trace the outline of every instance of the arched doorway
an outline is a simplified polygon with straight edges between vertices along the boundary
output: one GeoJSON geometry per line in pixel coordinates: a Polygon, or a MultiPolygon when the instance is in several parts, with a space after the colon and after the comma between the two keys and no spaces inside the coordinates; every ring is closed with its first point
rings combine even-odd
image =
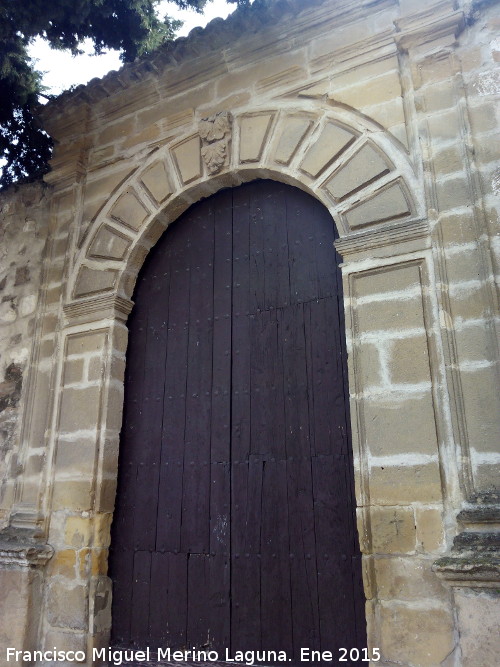
{"type": "Polygon", "coordinates": [[[233,189],[224,190],[193,206],[169,228],[147,259],[136,284],[127,359],[125,407],[119,465],[119,481],[109,569],[114,584],[112,641],[115,645],[140,647],[213,648],[222,657],[249,650],[286,651],[289,658],[298,662],[301,648],[330,650],[338,657],[338,648],[366,646],[360,559],[355,528],[352,459],[350,446],[341,280],[333,245],[335,233],[329,212],[315,199],[295,188],[272,181],[255,181],[233,189]]]}

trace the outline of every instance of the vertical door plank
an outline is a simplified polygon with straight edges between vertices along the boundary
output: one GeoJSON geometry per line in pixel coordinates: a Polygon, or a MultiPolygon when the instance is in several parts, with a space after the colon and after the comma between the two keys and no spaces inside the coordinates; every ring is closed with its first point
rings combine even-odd
{"type": "Polygon", "coordinates": [[[261,596],[262,648],[269,650],[285,650],[292,646],[292,628],[289,543],[286,466],[286,460],[266,460],[263,472],[262,495],[261,570],[261,596]]]}
{"type": "Polygon", "coordinates": [[[167,646],[178,648],[185,646],[187,641],[188,607],[188,556],[183,553],[168,553],[168,599],[167,597],[168,621],[167,631],[168,633],[167,646]]]}
{"type": "Polygon", "coordinates": [[[292,597],[293,645],[294,655],[300,657],[300,648],[320,649],[320,636],[317,575],[317,564],[312,475],[310,457],[288,459],[287,464],[288,502],[290,541],[291,589],[292,597]]]}
{"type": "Polygon", "coordinates": [[[310,457],[310,447],[308,391],[308,378],[306,362],[306,346],[304,326],[304,312],[302,303],[279,311],[278,320],[280,327],[280,335],[282,347],[285,423],[286,443],[286,451],[287,457],[310,457]]]}
{"type": "Polygon", "coordinates": [[[152,552],[151,558],[150,608],[149,620],[151,647],[162,647],[167,644],[168,638],[168,604],[170,592],[168,589],[169,575],[169,554],[158,552],[152,552]]]}
{"type": "Polygon", "coordinates": [[[192,647],[206,647],[210,645],[209,624],[209,616],[210,610],[208,602],[208,596],[204,594],[210,590],[210,586],[209,575],[210,571],[209,562],[209,555],[192,553],[188,555],[188,605],[187,646],[192,647]]]}
{"type": "Polygon", "coordinates": [[[150,552],[140,551],[136,551],[134,557],[132,600],[130,636],[131,636],[131,643],[136,646],[144,645],[144,640],[149,638],[149,602],[151,563],[151,556],[150,552]]]}

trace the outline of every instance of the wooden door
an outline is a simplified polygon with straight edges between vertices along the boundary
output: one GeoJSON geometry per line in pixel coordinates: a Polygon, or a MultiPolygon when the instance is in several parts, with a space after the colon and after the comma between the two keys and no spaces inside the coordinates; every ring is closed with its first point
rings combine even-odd
{"type": "Polygon", "coordinates": [[[239,650],[284,650],[296,662],[302,648],[333,650],[365,646],[364,607],[354,515],[353,476],[350,445],[341,279],[333,243],[336,233],[329,213],[318,201],[299,190],[273,181],[258,181],[223,191],[195,205],[170,227],[149,256],[138,279],[130,323],[117,501],[113,524],[110,574],[113,580],[113,644],[122,646],[211,647],[224,657],[239,650]]]}

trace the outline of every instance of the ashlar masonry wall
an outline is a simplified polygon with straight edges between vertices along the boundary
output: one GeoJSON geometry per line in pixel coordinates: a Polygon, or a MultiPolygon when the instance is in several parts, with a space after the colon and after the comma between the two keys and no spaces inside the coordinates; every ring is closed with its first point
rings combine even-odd
{"type": "Polygon", "coordinates": [[[47,187],[28,186],[1,198],[9,232],[9,284],[0,314],[8,319],[1,360],[8,395],[19,418],[10,436],[1,504],[5,526],[0,542],[1,579],[7,594],[0,607],[3,616],[0,652],[7,646],[85,650],[89,666],[92,647],[107,646],[111,624],[111,583],[106,569],[116,487],[128,318],[134,284],[145,257],[167,226],[194,202],[220,189],[258,178],[278,179],[311,193],[327,207],[338,230],[343,274],[358,525],[363,561],[369,646],[380,648],[380,664],[413,667],[491,666],[500,650],[493,628],[499,617],[498,500],[500,391],[498,372],[498,174],[498,3],[386,0],[369,3],[289,0],[260,2],[144,60],[62,96],[43,111],[46,128],[57,140],[47,187]],[[10,364],[19,364],[23,377],[22,394],[10,364]],[[23,256],[24,230],[37,233],[23,256]],[[27,265],[31,282],[15,284],[27,265]]]}

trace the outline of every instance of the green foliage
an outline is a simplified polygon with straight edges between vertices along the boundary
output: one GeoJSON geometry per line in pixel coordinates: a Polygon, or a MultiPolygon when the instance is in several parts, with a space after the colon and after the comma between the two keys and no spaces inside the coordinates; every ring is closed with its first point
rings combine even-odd
{"type": "MultiPolygon", "coordinates": [[[[36,179],[47,172],[52,144],[51,138],[36,124],[31,111],[43,89],[40,74],[34,70],[27,51],[29,45],[38,35],[47,40],[52,48],[69,49],[75,54],[79,53],[79,46],[83,40],[90,39],[97,54],[106,49],[120,49],[122,61],[129,62],[152,51],[166,41],[171,40],[181,23],[166,17],[162,20],[154,13],[159,0],[0,0],[0,159],[6,161],[0,181],[0,187],[19,181],[36,179]]],[[[201,12],[208,0],[173,0],[181,8],[192,8],[201,12]]],[[[249,4],[248,0],[227,0],[232,3],[244,6],[249,4]]]]}

